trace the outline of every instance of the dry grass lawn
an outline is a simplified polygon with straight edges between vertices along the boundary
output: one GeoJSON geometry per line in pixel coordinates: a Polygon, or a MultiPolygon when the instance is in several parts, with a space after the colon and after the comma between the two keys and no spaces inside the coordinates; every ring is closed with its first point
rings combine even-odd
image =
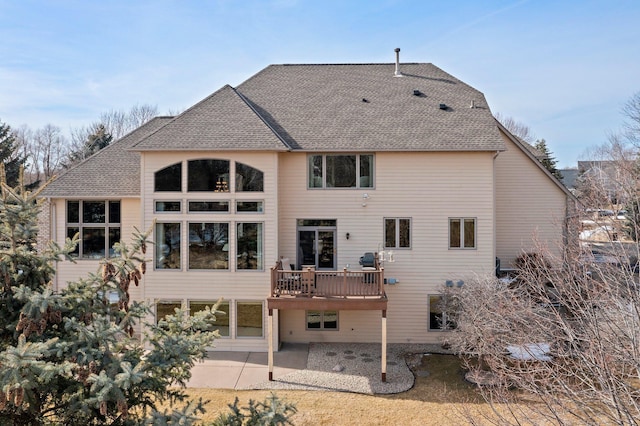
{"type": "MultiPolygon", "coordinates": [[[[458,425],[467,423],[463,416],[463,412],[478,412],[477,417],[481,418],[481,413],[487,413],[491,410],[484,402],[472,385],[465,381],[457,358],[449,355],[429,355],[424,357],[418,371],[415,386],[409,391],[393,395],[371,395],[318,391],[276,391],[279,397],[296,404],[298,412],[291,418],[295,425],[458,425]],[[427,377],[422,377],[421,372],[428,372],[427,377]]],[[[227,404],[232,403],[236,395],[240,400],[240,405],[245,406],[250,398],[261,402],[271,391],[241,391],[214,389],[189,389],[189,394],[193,397],[200,397],[211,402],[206,405],[207,412],[203,420],[213,420],[221,411],[227,411],[227,404]]]]}

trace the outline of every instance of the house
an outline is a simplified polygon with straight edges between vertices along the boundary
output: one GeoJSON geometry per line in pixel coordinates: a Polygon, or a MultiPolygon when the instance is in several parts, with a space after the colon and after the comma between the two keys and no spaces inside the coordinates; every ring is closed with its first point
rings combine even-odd
{"type": "Polygon", "coordinates": [[[57,264],[56,287],[95,270],[113,243],[139,229],[153,227],[155,245],[149,254],[153,266],[130,296],[155,303],[158,318],[179,305],[196,311],[222,297],[226,317],[219,319],[222,338],[215,343],[218,350],[274,351],[280,342],[330,342],[439,343],[447,316],[438,308],[439,290],[447,283],[461,285],[475,274],[494,274],[498,257],[502,267],[510,267],[518,255],[534,249],[533,236],[555,250],[563,250],[572,197],[523,144],[494,119],[483,94],[430,63],[400,63],[397,54],[395,63],[371,64],[270,65],[235,88],[226,85],[176,117],[158,117],[67,172],[46,189],[49,237],[60,242],[79,231],[83,241],[77,251],[78,262],[57,264]]]}

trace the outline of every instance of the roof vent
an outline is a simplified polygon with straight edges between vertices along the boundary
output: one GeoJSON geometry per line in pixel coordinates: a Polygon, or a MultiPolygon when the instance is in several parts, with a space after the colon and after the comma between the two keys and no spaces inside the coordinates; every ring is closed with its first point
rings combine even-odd
{"type": "Polygon", "coordinates": [[[395,68],[394,77],[402,77],[402,73],[400,71],[400,65],[399,58],[400,48],[395,48],[396,59],[395,68]]]}
{"type": "Polygon", "coordinates": [[[476,107],[475,100],[472,100],[470,106],[471,109],[475,109],[476,107]]]}
{"type": "Polygon", "coordinates": [[[422,94],[420,90],[416,89],[413,90],[413,95],[416,96],[421,96],[422,94]]]}
{"type": "Polygon", "coordinates": [[[447,110],[448,107],[447,106],[445,103],[440,103],[439,105],[439,109],[443,110],[447,110]]]}
{"type": "Polygon", "coordinates": [[[369,102],[366,98],[362,98],[362,102],[365,103],[369,103],[369,102]]]}

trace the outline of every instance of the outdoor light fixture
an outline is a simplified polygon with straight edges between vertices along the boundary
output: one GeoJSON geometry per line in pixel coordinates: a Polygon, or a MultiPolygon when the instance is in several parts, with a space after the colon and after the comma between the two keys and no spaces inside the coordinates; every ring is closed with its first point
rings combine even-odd
{"type": "Polygon", "coordinates": [[[370,197],[368,193],[364,193],[362,196],[363,201],[362,202],[362,206],[365,207],[367,206],[367,201],[370,197]]]}

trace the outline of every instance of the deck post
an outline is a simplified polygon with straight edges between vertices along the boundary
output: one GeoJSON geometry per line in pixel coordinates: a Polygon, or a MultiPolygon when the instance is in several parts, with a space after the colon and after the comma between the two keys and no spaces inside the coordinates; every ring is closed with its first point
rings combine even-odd
{"type": "Polygon", "coordinates": [[[269,308],[268,311],[268,380],[273,382],[273,309],[269,308]]]}
{"type": "Polygon", "coordinates": [[[382,382],[386,382],[386,377],[387,355],[387,325],[386,310],[382,310],[382,339],[381,358],[381,362],[382,382]]]}
{"type": "Polygon", "coordinates": [[[343,298],[347,298],[347,269],[345,266],[343,269],[343,288],[342,295],[343,293],[343,298]]]}

